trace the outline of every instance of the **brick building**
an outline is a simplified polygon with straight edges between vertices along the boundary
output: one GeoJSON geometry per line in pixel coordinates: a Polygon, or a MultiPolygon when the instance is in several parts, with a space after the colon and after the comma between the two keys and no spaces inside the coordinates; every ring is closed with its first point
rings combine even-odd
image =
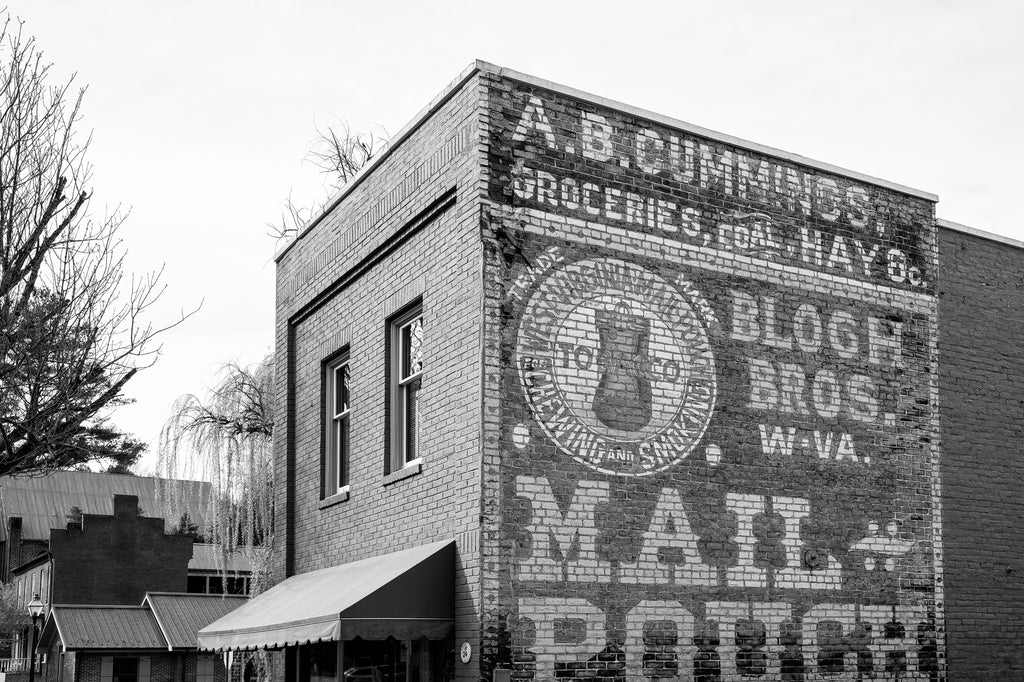
{"type": "MultiPolygon", "coordinates": [[[[124,631],[132,631],[131,618],[143,618],[136,613],[148,593],[176,593],[247,594],[251,567],[243,555],[222,557],[213,545],[193,543],[192,537],[167,533],[164,519],[144,516],[138,497],[132,495],[113,495],[112,514],[83,514],[77,523],[68,523],[66,528],[50,530],[46,549],[10,572],[15,587],[19,611],[24,612],[33,596],[38,596],[45,606],[44,621],[57,605],[80,618],[74,622],[85,622],[98,614],[116,625],[120,616],[129,619],[121,625],[124,631]],[[80,607],[95,606],[92,610],[80,607]]],[[[33,638],[27,626],[13,641],[13,658],[5,660],[24,667],[30,654],[33,638]]],[[[183,595],[171,605],[200,605],[213,602],[193,601],[183,595]]],[[[230,609],[218,608],[213,614],[218,617],[230,609]]],[[[210,607],[201,607],[199,613],[207,613],[210,607]]],[[[102,650],[100,646],[88,646],[90,650],[102,650]]],[[[212,616],[201,624],[205,625],[216,618],[212,616]]],[[[224,603],[239,604],[233,599],[224,603]]],[[[173,608],[175,614],[183,609],[173,608]]]]}
{"type": "Polygon", "coordinates": [[[41,634],[40,647],[48,661],[40,682],[112,682],[127,680],[139,682],[225,682],[229,676],[222,657],[197,652],[196,634],[199,629],[239,606],[245,597],[198,594],[147,593],[140,605],[54,605],[41,634]]]}
{"type": "Polygon", "coordinates": [[[284,582],[200,632],[200,647],[283,649],[286,679],[648,679],[990,679],[993,674],[1024,676],[1020,535],[1003,518],[1020,519],[1023,259],[1022,245],[935,220],[935,195],[738,139],[478,61],[448,88],[278,256],[277,351],[284,424],[277,440],[279,573],[284,582]]]}
{"type": "MultiPolygon", "coordinates": [[[[79,525],[69,524],[67,528],[49,531],[49,542],[37,555],[11,571],[11,580],[15,586],[19,610],[24,612],[35,594],[45,604],[44,621],[55,604],[99,605],[139,605],[148,591],[186,592],[188,568],[192,553],[192,537],[166,534],[164,519],[142,516],[138,498],[133,495],[113,495],[113,515],[83,514],[79,525]]],[[[27,659],[36,640],[27,626],[14,640],[12,655],[14,659],[27,659]]]]}
{"type": "MultiPolygon", "coordinates": [[[[145,516],[162,516],[162,499],[175,500],[199,527],[203,526],[213,489],[209,482],[159,479],[148,477],[80,471],[54,471],[41,476],[0,476],[0,581],[10,581],[13,569],[30,561],[49,548],[50,531],[63,529],[67,526],[72,508],[83,514],[109,515],[113,513],[112,501],[115,495],[134,495],[145,516]]],[[[167,529],[172,530],[179,518],[167,518],[167,529]]]]}

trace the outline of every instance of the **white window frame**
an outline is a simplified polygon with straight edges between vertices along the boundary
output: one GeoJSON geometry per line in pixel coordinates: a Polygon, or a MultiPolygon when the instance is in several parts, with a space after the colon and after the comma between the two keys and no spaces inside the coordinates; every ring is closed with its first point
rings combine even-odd
{"type": "Polygon", "coordinates": [[[422,352],[425,343],[421,342],[421,355],[418,367],[411,368],[410,350],[405,332],[418,322],[422,331],[424,329],[422,303],[417,304],[391,322],[391,387],[390,452],[391,472],[421,463],[420,437],[421,433],[421,411],[417,409],[411,432],[409,428],[409,406],[414,399],[418,402],[422,386],[425,362],[422,352]]]}
{"type": "Polygon", "coordinates": [[[326,364],[325,419],[325,439],[323,493],[324,498],[347,492],[349,488],[349,473],[351,445],[351,365],[348,350],[326,364]],[[341,410],[337,409],[339,401],[339,390],[342,390],[345,399],[341,410]],[[345,378],[345,385],[340,385],[339,378],[342,374],[345,378]],[[344,438],[340,435],[343,431],[347,433],[344,438]]]}

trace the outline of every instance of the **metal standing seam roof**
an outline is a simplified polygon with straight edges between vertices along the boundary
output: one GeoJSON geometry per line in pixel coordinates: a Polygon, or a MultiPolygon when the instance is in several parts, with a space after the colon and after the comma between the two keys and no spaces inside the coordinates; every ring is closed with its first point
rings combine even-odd
{"type": "Polygon", "coordinates": [[[150,609],[140,606],[98,606],[54,605],[40,641],[51,641],[53,636],[52,627],[56,628],[60,640],[66,650],[87,649],[167,649],[167,644],[150,609]]]}
{"type": "MultiPolygon", "coordinates": [[[[187,501],[187,509],[194,523],[202,527],[212,492],[211,483],[199,481],[169,480],[145,477],[77,471],[56,471],[43,476],[0,476],[0,541],[7,539],[7,520],[12,517],[22,517],[22,534],[25,539],[48,540],[50,530],[66,528],[68,511],[77,505],[86,514],[113,515],[113,495],[118,494],[137,496],[145,517],[164,517],[157,486],[167,486],[171,490],[162,493],[165,498],[187,501]]],[[[180,518],[166,518],[167,529],[173,528],[180,518]]]]}
{"type": "Polygon", "coordinates": [[[251,573],[252,569],[250,559],[243,551],[238,550],[221,558],[221,548],[215,544],[193,543],[193,557],[189,562],[188,569],[194,571],[220,571],[224,568],[229,574],[236,573],[251,573]]]}
{"type": "Polygon", "coordinates": [[[197,631],[241,606],[247,601],[248,597],[199,594],[171,593],[148,593],[143,603],[151,610],[166,641],[167,649],[195,649],[197,645],[197,631]]]}

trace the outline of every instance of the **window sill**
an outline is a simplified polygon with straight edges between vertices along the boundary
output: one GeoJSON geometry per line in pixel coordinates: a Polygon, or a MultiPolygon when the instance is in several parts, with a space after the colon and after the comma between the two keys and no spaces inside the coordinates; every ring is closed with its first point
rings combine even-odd
{"type": "Polygon", "coordinates": [[[382,485],[387,486],[410,477],[420,474],[422,470],[422,459],[416,459],[406,464],[403,468],[385,475],[382,485]]]}
{"type": "Polygon", "coordinates": [[[349,486],[345,486],[336,493],[321,500],[318,505],[318,508],[322,510],[343,502],[347,501],[350,496],[349,486]]]}

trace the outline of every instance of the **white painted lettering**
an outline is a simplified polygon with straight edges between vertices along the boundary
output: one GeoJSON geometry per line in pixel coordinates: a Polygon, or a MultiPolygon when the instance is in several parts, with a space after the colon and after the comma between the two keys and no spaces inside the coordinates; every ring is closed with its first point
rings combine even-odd
{"type": "Polygon", "coordinates": [[[540,682],[555,682],[555,663],[588,658],[606,646],[606,619],[603,611],[584,599],[555,597],[519,597],[518,602],[518,615],[512,629],[512,646],[532,649],[536,659],[536,669],[534,679],[540,682]],[[527,636],[531,629],[523,619],[528,619],[532,624],[533,638],[527,636]]]}
{"type": "Polygon", "coordinates": [[[712,586],[717,583],[715,570],[702,562],[698,549],[698,538],[692,530],[688,520],[681,493],[674,488],[662,488],[648,528],[643,535],[643,544],[635,562],[623,562],[620,566],[620,578],[623,583],[676,584],[712,586]],[[684,561],[677,563],[665,560],[666,556],[671,557],[681,557],[684,561]]]}
{"type": "Polygon", "coordinates": [[[531,133],[540,133],[548,147],[552,149],[558,149],[555,137],[550,122],[545,114],[543,101],[539,97],[532,96],[526,106],[513,134],[513,140],[520,142],[524,141],[531,137],[531,133]]]}
{"type": "Polygon", "coordinates": [[[520,557],[516,565],[519,580],[606,582],[610,581],[610,569],[607,563],[598,561],[595,546],[597,531],[594,522],[594,507],[608,501],[608,483],[599,481],[580,481],[568,507],[564,512],[558,507],[546,478],[526,476],[516,476],[516,494],[530,500],[533,512],[532,518],[526,527],[532,538],[532,549],[528,556],[520,557]]]}
{"type": "Polygon", "coordinates": [[[737,565],[727,569],[727,580],[731,586],[754,588],[767,587],[767,570],[754,565],[756,540],[753,531],[753,518],[765,511],[765,499],[758,495],[735,493],[726,493],[726,507],[735,514],[737,519],[737,533],[732,539],[738,547],[737,565]]]}

